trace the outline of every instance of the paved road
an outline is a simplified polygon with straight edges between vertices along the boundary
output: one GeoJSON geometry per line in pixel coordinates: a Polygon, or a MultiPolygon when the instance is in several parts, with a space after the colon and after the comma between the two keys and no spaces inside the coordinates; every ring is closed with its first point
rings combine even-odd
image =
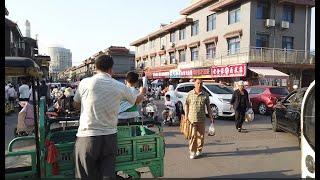
{"type": "MultiPolygon", "coordinates": [[[[189,158],[188,143],[180,132],[178,127],[168,127],[164,128],[165,134],[166,149],[165,160],[165,170],[164,177],[176,178],[183,177],[194,178],[198,177],[205,178],[253,178],[257,177],[266,178],[274,178],[278,177],[293,178],[297,178],[301,177],[300,173],[300,151],[298,138],[290,134],[282,132],[273,133],[269,116],[256,115],[255,120],[251,123],[245,123],[243,127],[248,130],[240,133],[235,130],[235,125],[233,119],[218,119],[216,122],[216,136],[205,136],[204,155],[202,158],[191,160],[189,158]]],[[[207,120],[206,127],[206,135],[210,124],[207,120]]],[[[162,108],[163,100],[157,103],[160,108],[162,108]]]]}
{"type": "MultiPolygon", "coordinates": [[[[266,116],[255,115],[255,120],[249,124],[243,124],[247,131],[239,133],[235,129],[234,121],[230,119],[224,120],[219,118],[216,122],[216,135],[212,137],[210,136],[205,136],[204,155],[200,159],[189,160],[188,143],[180,132],[178,127],[165,127],[164,131],[166,146],[164,162],[164,177],[169,178],[187,177],[190,178],[202,177],[217,178],[274,178],[278,177],[289,178],[300,178],[300,150],[297,137],[287,133],[281,132],[276,133],[271,130],[270,117],[266,116]]],[[[5,118],[6,126],[6,149],[9,142],[12,138],[12,131],[16,124],[16,115],[12,115],[5,118]]],[[[156,101],[160,112],[164,109],[163,101],[156,101]]],[[[8,163],[6,159],[6,165],[18,162],[16,158],[8,163]]],[[[145,173],[141,177],[151,177],[149,173],[145,173]]],[[[209,124],[208,120],[206,130],[207,132],[209,124]]]]}

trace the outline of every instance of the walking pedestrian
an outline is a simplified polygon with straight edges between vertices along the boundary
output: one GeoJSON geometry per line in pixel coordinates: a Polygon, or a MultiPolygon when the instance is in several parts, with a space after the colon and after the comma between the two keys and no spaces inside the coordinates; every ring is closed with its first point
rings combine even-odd
{"type": "Polygon", "coordinates": [[[29,89],[30,91],[29,86],[24,78],[22,81],[22,84],[19,88],[19,101],[29,101],[30,94],[29,89]]]}
{"type": "Polygon", "coordinates": [[[96,179],[115,178],[115,163],[117,151],[117,131],[118,115],[120,103],[121,100],[126,100],[132,104],[140,103],[144,97],[145,89],[141,87],[139,95],[134,94],[126,85],[112,78],[112,68],[114,63],[112,57],[108,55],[101,55],[96,58],[95,63],[97,74],[82,80],[79,85],[74,98],[74,107],[79,109],[81,105],[81,111],[75,147],[75,178],[96,179]]]}
{"type": "Polygon", "coordinates": [[[46,100],[49,98],[49,94],[50,95],[48,86],[46,84],[45,80],[43,80],[42,79],[41,84],[39,87],[39,93],[40,97],[45,96],[46,100]]]}
{"type": "Polygon", "coordinates": [[[10,105],[10,109],[13,110],[14,110],[14,106],[17,96],[17,92],[15,90],[13,85],[11,84],[10,83],[9,88],[7,91],[8,93],[8,97],[10,105]]]}
{"type": "Polygon", "coordinates": [[[5,87],[5,100],[9,100],[8,91],[10,88],[11,83],[9,82],[8,82],[5,87]]]}
{"type": "Polygon", "coordinates": [[[249,99],[248,92],[244,89],[244,85],[243,81],[240,81],[237,83],[238,89],[234,91],[232,98],[230,103],[232,104],[235,111],[235,122],[236,128],[240,133],[242,129],[243,130],[242,126],[245,119],[245,114],[248,109],[251,108],[251,102],[250,104],[249,99]]]}
{"type": "Polygon", "coordinates": [[[206,92],[202,91],[203,87],[202,88],[203,83],[201,79],[196,79],[194,82],[194,86],[195,86],[194,90],[190,91],[187,96],[186,99],[186,113],[185,111],[186,117],[185,115],[186,120],[190,122],[191,124],[191,138],[189,141],[190,159],[193,159],[201,155],[204,144],[205,122],[206,118],[205,107],[206,107],[210,118],[212,123],[214,122],[213,116],[212,115],[212,111],[210,107],[210,103],[209,96],[206,92]]]}

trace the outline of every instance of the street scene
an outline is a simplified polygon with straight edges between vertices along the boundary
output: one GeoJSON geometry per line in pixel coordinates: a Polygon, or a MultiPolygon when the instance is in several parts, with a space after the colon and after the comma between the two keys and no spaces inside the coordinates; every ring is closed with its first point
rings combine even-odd
{"type": "Polygon", "coordinates": [[[227,0],[143,1],[136,2],[123,0],[106,2],[99,0],[74,4],[70,1],[64,3],[33,0],[27,3],[16,0],[7,0],[5,11],[5,179],[66,178],[94,179],[187,178],[315,178],[315,0],[293,1],[252,0],[248,1],[227,0]],[[35,7],[39,11],[29,11],[35,7]]]}
{"type": "MultiPolygon", "coordinates": [[[[218,119],[216,122],[216,136],[207,136],[208,127],[210,123],[207,121],[206,126],[206,130],[204,156],[194,161],[190,161],[188,151],[188,142],[179,130],[179,126],[164,126],[165,146],[164,167],[164,178],[177,178],[181,177],[196,178],[249,178],[253,177],[276,178],[300,178],[300,150],[298,138],[288,133],[280,132],[276,133],[272,131],[272,126],[270,122],[270,116],[264,116],[258,115],[253,122],[244,124],[246,131],[240,134],[235,130],[234,120],[230,119],[218,119]]],[[[13,137],[13,130],[16,124],[16,115],[6,116],[6,147],[13,137]]],[[[12,165],[18,162],[19,165],[29,163],[26,156],[26,160],[18,159],[11,159],[7,161],[7,165],[12,165]]],[[[23,144],[21,142],[17,148],[32,149],[34,145],[31,148],[30,144],[34,144],[34,142],[30,141],[23,144]]],[[[152,177],[148,169],[142,169],[143,173],[141,177],[146,178],[152,177]]],[[[159,107],[160,113],[164,108],[164,103],[161,99],[154,103],[159,107]]]]}

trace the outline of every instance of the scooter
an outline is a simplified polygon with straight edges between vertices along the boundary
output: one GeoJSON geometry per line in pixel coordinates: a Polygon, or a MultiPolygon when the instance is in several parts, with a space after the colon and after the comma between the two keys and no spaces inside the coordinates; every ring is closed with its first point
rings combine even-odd
{"type": "Polygon", "coordinates": [[[158,121],[157,107],[153,102],[153,98],[149,98],[149,102],[146,104],[145,111],[145,116],[148,118],[150,118],[154,120],[154,121],[158,121]]]}
{"type": "Polygon", "coordinates": [[[174,126],[179,124],[178,115],[177,117],[176,112],[172,107],[168,107],[168,105],[163,112],[162,114],[163,116],[163,120],[164,118],[163,123],[164,125],[167,124],[170,126],[174,126]]]}

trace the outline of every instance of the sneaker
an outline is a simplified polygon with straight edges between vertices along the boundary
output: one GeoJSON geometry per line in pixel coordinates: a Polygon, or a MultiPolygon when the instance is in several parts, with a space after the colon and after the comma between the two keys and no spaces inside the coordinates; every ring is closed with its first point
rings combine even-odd
{"type": "Polygon", "coordinates": [[[241,132],[241,128],[238,128],[238,132],[241,132]]]}
{"type": "Polygon", "coordinates": [[[202,154],[202,152],[198,151],[196,152],[196,156],[201,156],[202,154]]]}
{"type": "Polygon", "coordinates": [[[195,153],[194,152],[190,152],[190,159],[195,159],[195,153]]]}

